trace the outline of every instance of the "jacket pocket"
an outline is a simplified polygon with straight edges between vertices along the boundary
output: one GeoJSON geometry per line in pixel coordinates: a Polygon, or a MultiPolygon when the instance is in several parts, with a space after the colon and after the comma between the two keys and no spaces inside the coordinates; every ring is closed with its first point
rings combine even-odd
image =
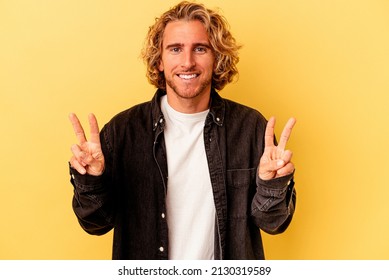
{"type": "Polygon", "coordinates": [[[256,168],[251,168],[249,169],[239,169],[227,170],[227,202],[228,216],[231,218],[246,218],[250,215],[250,210],[252,197],[255,191],[255,187],[251,188],[250,186],[255,186],[255,180],[256,168]]]}

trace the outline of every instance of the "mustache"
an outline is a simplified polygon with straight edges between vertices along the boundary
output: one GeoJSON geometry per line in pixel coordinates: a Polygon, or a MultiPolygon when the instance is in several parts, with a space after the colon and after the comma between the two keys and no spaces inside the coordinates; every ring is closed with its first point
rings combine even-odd
{"type": "Polygon", "coordinates": [[[190,73],[196,71],[196,66],[191,66],[187,68],[180,69],[180,71],[177,71],[182,74],[186,73],[190,73]]]}

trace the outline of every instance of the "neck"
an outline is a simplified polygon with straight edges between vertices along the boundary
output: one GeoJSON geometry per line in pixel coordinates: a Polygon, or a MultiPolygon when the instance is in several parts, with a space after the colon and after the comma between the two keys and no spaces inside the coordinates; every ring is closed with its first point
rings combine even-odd
{"type": "Polygon", "coordinates": [[[209,93],[190,98],[181,97],[174,93],[167,91],[167,99],[170,106],[175,110],[182,113],[188,114],[192,114],[201,112],[205,111],[209,109],[210,103],[210,91],[209,93]]]}

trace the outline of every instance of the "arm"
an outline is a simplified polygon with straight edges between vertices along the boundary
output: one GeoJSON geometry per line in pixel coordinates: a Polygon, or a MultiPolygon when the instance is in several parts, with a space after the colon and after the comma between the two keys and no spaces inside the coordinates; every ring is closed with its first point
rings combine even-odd
{"type": "Polygon", "coordinates": [[[263,180],[257,175],[257,186],[256,193],[252,201],[251,212],[253,218],[257,226],[269,234],[277,234],[285,231],[292,219],[294,213],[296,201],[296,192],[294,188],[293,174],[287,176],[281,177],[266,181],[263,180]]]}
{"type": "Polygon", "coordinates": [[[71,182],[74,188],[74,192],[72,204],[73,210],[82,228],[90,234],[97,235],[105,234],[113,228],[113,223],[111,193],[109,189],[105,187],[104,180],[104,175],[100,176],[94,176],[87,174],[81,174],[76,170],[70,166],[71,182]]]}
{"type": "Polygon", "coordinates": [[[292,218],[294,212],[296,200],[296,195],[293,178],[294,172],[294,165],[291,161],[292,155],[291,151],[285,150],[286,144],[290,136],[292,130],[295,123],[295,119],[291,118],[286,125],[281,135],[279,145],[274,144],[274,133],[275,119],[271,118],[266,126],[265,135],[265,148],[258,167],[257,186],[256,193],[253,199],[251,207],[251,213],[256,224],[263,230],[271,234],[275,234],[283,232],[288,226],[292,218]]]}
{"type": "Polygon", "coordinates": [[[111,189],[107,186],[108,170],[106,170],[106,164],[100,140],[99,130],[97,121],[94,115],[89,115],[90,131],[90,141],[86,139],[84,131],[76,115],[72,114],[69,117],[72,124],[79,143],[72,146],[73,157],[70,160],[70,168],[71,182],[74,187],[73,205],[73,209],[78,219],[80,224],[85,231],[91,234],[100,235],[109,231],[113,226],[111,193],[111,189]]]}

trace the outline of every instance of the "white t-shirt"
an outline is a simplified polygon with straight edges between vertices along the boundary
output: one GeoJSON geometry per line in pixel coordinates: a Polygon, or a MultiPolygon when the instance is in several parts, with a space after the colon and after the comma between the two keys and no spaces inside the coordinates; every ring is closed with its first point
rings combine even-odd
{"type": "Polygon", "coordinates": [[[166,124],[164,132],[167,152],[168,176],[167,199],[166,203],[167,207],[167,219],[169,230],[169,259],[214,259],[215,209],[213,195],[205,149],[203,135],[204,122],[209,110],[203,112],[192,114],[186,114],[175,111],[168,103],[166,94],[161,101],[161,108],[164,115],[166,124]]]}

